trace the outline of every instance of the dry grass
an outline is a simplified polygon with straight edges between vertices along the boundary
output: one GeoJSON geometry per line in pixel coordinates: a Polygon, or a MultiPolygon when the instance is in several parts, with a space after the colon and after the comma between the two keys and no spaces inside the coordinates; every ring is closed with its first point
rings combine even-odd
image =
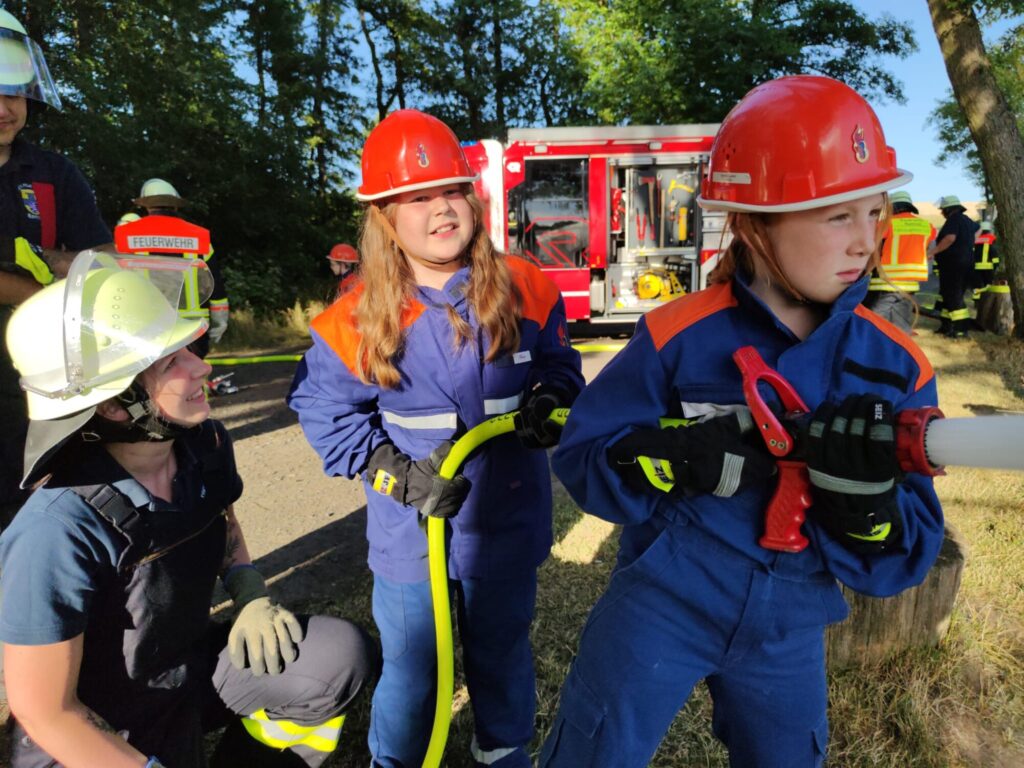
{"type": "MultiPolygon", "coordinates": [[[[831,766],[838,768],[1018,768],[1024,764],[1024,563],[1024,481],[1019,474],[976,470],[954,470],[936,482],[948,519],[955,524],[968,546],[967,564],[949,632],[941,647],[909,651],[875,666],[847,670],[830,676],[831,766]]],[[[588,611],[603,590],[614,562],[618,536],[613,528],[584,515],[562,493],[555,496],[555,550],[541,570],[536,619],[533,634],[538,682],[537,737],[532,748],[537,752],[557,708],[558,695],[588,611]]],[[[941,405],[948,416],[964,416],[981,407],[1023,411],[1024,348],[1017,342],[985,336],[955,344],[932,334],[933,321],[924,320],[917,340],[937,368],[941,405]]],[[[676,720],[651,764],[657,768],[725,768],[729,760],[710,732],[710,702],[705,689],[699,688],[676,720]]],[[[346,724],[346,746],[327,763],[331,767],[367,765],[365,742],[368,703],[364,701],[346,724]]],[[[457,768],[473,765],[468,754],[472,723],[464,692],[457,700],[446,765],[457,768]]],[[[370,626],[367,576],[337,604],[314,606],[347,615],[370,626]]],[[[456,691],[464,684],[457,669],[456,691]]]]}
{"type": "Polygon", "coordinates": [[[235,309],[231,311],[228,329],[221,341],[213,350],[214,355],[254,354],[262,352],[279,351],[283,348],[309,346],[309,322],[326,307],[322,302],[314,301],[303,304],[297,300],[293,306],[268,318],[259,318],[247,309],[235,309]]]}

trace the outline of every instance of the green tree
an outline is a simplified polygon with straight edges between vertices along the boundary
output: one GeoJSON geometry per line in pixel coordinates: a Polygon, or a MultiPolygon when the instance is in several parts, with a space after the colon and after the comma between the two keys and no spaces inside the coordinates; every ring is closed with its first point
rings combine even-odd
{"type": "Polygon", "coordinates": [[[604,122],[617,123],[717,122],[754,85],[785,74],[816,73],[840,79],[867,96],[902,99],[901,86],[879,61],[881,56],[904,57],[917,49],[909,26],[886,15],[869,21],[852,3],[841,0],[670,0],[656,4],[640,0],[555,0],[562,9],[588,75],[585,89],[588,102],[604,122]]]}
{"type": "Polygon", "coordinates": [[[92,180],[103,215],[111,224],[129,208],[143,181],[156,175],[170,180],[189,201],[185,216],[211,229],[217,255],[228,276],[231,300],[263,310],[292,304],[297,288],[319,294],[309,277],[324,271],[322,257],[333,242],[353,236],[355,204],[347,188],[344,161],[358,144],[361,103],[352,93],[355,73],[349,70],[351,29],[341,23],[341,0],[311,2],[308,7],[286,0],[33,0],[7,4],[44,48],[65,102],[65,111],[35,110],[29,137],[74,159],[92,180]]]}
{"type": "MultiPolygon", "coordinates": [[[[1007,274],[1016,319],[1015,336],[1024,339],[1024,203],[1024,144],[1019,119],[1000,83],[983,41],[980,24],[972,3],[967,0],[927,0],[934,28],[943,56],[955,98],[969,129],[999,213],[997,224],[1002,243],[1002,256],[1007,274]]],[[[992,14],[1021,13],[1024,9],[1020,0],[990,0],[976,5],[992,14]]]]}
{"type": "MultiPolygon", "coordinates": [[[[942,165],[954,162],[963,164],[979,186],[985,190],[986,199],[991,199],[991,191],[981,159],[960,105],[949,90],[948,96],[932,112],[929,121],[936,128],[942,149],[935,161],[942,165]]],[[[1017,117],[1018,128],[1024,133],[1024,24],[1006,33],[988,52],[996,82],[1004,94],[1011,110],[1017,117]]]]}

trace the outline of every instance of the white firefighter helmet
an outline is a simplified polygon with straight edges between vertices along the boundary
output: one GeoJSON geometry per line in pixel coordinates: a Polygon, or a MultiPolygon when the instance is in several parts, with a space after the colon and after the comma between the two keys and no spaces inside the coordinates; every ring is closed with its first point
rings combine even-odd
{"type": "Polygon", "coordinates": [[[151,178],[144,182],[138,198],[133,200],[133,204],[146,208],[180,208],[187,205],[187,201],[181,197],[175,187],[166,180],[159,178],[151,178]]]}
{"type": "Polygon", "coordinates": [[[23,488],[40,479],[59,450],[90,421],[98,404],[130,389],[137,375],[164,356],[181,349],[203,334],[208,324],[203,319],[180,319],[177,310],[186,269],[196,269],[201,293],[208,297],[214,283],[203,262],[172,257],[121,257],[84,250],[73,261],[67,279],[51,283],[22,303],[13,313],[8,324],[6,341],[13,363],[21,375],[20,384],[26,392],[30,422],[26,440],[23,488]]]}
{"type": "Polygon", "coordinates": [[[964,207],[957,195],[948,195],[940,197],[935,206],[941,210],[956,207],[964,208],[964,207]]]}
{"type": "Polygon", "coordinates": [[[993,223],[988,220],[982,220],[979,225],[979,233],[992,233],[994,230],[993,223]]]}
{"type": "Polygon", "coordinates": [[[118,219],[117,224],[118,226],[134,222],[139,220],[142,218],[139,214],[132,212],[126,212],[118,219]]]}
{"type": "Polygon", "coordinates": [[[29,98],[61,110],[61,102],[41,49],[28,35],[23,25],[7,11],[0,7],[0,95],[29,98]]]}
{"type": "Polygon", "coordinates": [[[199,269],[201,291],[208,294],[213,284],[204,265],[173,257],[143,257],[121,258],[86,250],[74,259],[67,278],[48,285],[25,301],[13,313],[8,324],[6,341],[14,365],[21,374],[20,383],[27,394],[29,418],[34,421],[57,419],[81,411],[123,392],[140,372],[159,359],[191,343],[206,330],[206,320],[180,318],[177,309],[186,269],[199,269]]]}

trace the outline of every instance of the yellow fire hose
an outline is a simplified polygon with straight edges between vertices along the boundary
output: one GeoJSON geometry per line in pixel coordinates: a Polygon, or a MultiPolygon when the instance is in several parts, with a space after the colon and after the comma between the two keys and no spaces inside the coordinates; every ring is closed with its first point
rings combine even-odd
{"type": "MultiPolygon", "coordinates": [[[[437,662],[437,694],[434,720],[423,768],[439,768],[445,747],[450,726],[454,687],[454,656],[445,544],[446,538],[444,518],[427,517],[427,528],[429,568],[435,627],[437,662]]],[[[464,462],[475,449],[494,437],[514,431],[515,411],[489,419],[472,428],[455,443],[439,469],[438,476],[450,480],[455,476],[464,462]]],[[[549,418],[559,424],[564,425],[570,409],[560,408],[553,411],[549,418]]]]}

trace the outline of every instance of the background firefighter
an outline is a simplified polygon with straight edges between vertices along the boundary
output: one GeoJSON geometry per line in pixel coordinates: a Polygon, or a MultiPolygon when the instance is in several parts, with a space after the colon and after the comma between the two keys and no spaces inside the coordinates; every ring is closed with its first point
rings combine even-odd
{"type": "MultiPolygon", "coordinates": [[[[212,243],[209,252],[199,257],[205,261],[214,279],[213,292],[207,301],[195,304],[190,298],[179,311],[183,318],[208,318],[210,331],[195,342],[193,350],[199,357],[205,358],[209,351],[210,344],[217,344],[227,330],[230,314],[230,307],[225,284],[219,261],[214,259],[214,249],[212,243]]],[[[161,178],[153,178],[144,182],[138,198],[133,200],[134,204],[146,210],[146,215],[160,215],[184,218],[179,211],[187,205],[186,200],[180,196],[174,186],[161,178]]],[[[196,254],[181,254],[186,258],[197,258],[196,254]]]]}
{"type": "Polygon", "coordinates": [[[889,195],[893,213],[889,220],[882,244],[880,268],[884,275],[877,269],[872,272],[864,305],[909,334],[915,321],[915,309],[911,297],[928,278],[928,248],[935,239],[937,231],[928,221],[922,218],[907,192],[897,191],[889,195]]]}
{"type": "Polygon", "coordinates": [[[939,290],[942,303],[940,333],[956,339],[966,338],[971,324],[970,314],[965,301],[965,293],[971,286],[974,273],[974,246],[977,224],[966,215],[964,207],[956,196],[949,195],[941,198],[936,204],[945,218],[945,222],[939,232],[932,251],[939,274],[939,290]]]}

